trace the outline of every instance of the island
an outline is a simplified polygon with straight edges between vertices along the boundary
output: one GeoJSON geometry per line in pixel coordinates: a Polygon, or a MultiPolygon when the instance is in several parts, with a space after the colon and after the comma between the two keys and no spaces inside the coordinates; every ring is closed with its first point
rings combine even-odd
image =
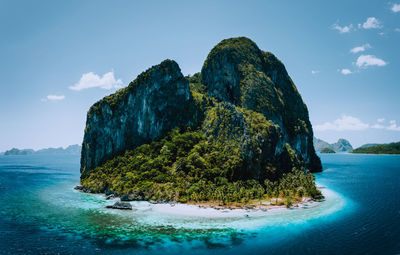
{"type": "Polygon", "coordinates": [[[26,155],[33,154],[34,152],[34,150],[30,149],[25,149],[21,150],[16,148],[12,148],[12,149],[5,151],[4,154],[5,156],[12,155],[26,155]]]}
{"type": "Polygon", "coordinates": [[[306,106],[281,61],[271,53],[260,50],[254,42],[244,37],[224,39],[214,47],[208,55],[200,72],[184,77],[176,61],[166,60],[142,73],[127,86],[95,103],[88,111],[81,155],[81,185],[77,189],[88,192],[120,197],[121,201],[148,200],[159,202],[175,202],[200,204],[245,205],[273,199],[278,204],[285,203],[288,207],[307,198],[317,200],[324,197],[316,186],[313,173],[322,171],[321,162],[313,147],[313,131],[306,106]]]}
{"type": "Polygon", "coordinates": [[[352,153],[374,154],[400,154],[400,142],[394,142],[396,143],[382,144],[370,144],[362,146],[352,151],[352,153]]]}
{"type": "Polygon", "coordinates": [[[81,152],[81,146],[76,144],[77,145],[72,145],[68,146],[64,149],[63,147],[53,148],[48,148],[36,150],[30,149],[20,149],[14,148],[10,150],[4,152],[4,156],[11,155],[22,155],[41,154],[45,155],[64,154],[68,154],[79,155],[81,152]]]}
{"type": "Polygon", "coordinates": [[[321,152],[323,149],[328,148],[334,151],[335,152],[349,152],[353,150],[353,148],[349,141],[345,139],[341,138],[335,143],[330,144],[327,142],[321,139],[314,137],[313,140],[315,150],[321,152]]]}
{"type": "Polygon", "coordinates": [[[323,149],[319,152],[322,153],[337,153],[332,149],[327,147],[323,149]]]}

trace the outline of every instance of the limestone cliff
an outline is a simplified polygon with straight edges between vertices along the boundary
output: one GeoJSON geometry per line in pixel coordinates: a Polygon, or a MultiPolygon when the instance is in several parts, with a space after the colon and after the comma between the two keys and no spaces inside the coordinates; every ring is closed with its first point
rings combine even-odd
{"type": "Polygon", "coordinates": [[[204,64],[201,74],[202,83],[206,85],[209,95],[243,108],[261,113],[275,125],[273,135],[269,134],[269,142],[265,145],[260,147],[261,152],[270,145],[274,149],[273,153],[262,152],[263,156],[258,161],[263,161],[267,159],[271,162],[275,161],[277,166],[283,168],[290,167],[290,164],[280,160],[286,152],[287,144],[293,151],[299,161],[304,162],[306,167],[314,172],[321,171],[321,163],[313,148],[313,133],[306,106],[282,63],[271,53],[261,51],[254,42],[244,37],[223,40],[211,50],[204,64]]]}
{"type": "MultiPolygon", "coordinates": [[[[306,168],[313,172],[321,171],[321,163],[313,148],[313,133],[306,106],[282,63],[271,53],[261,51],[256,44],[246,37],[225,39],[212,49],[205,62],[200,74],[185,78],[174,61],[167,60],[143,73],[127,87],[101,100],[92,106],[87,115],[87,121],[82,149],[81,166],[82,180],[86,177],[90,171],[110,159],[138,146],[162,138],[164,134],[176,127],[186,128],[190,127],[202,133],[211,144],[217,144],[238,153],[241,162],[231,176],[233,180],[256,180],[263,185],[265,179],[276,181],[294,168],[304,171],[306,168]]],[[[173,166],[170,175],[176,174],[176,162],[173,166]]],[[[113,186],[105,183],[102,188],[113,186]]]]}
{"type": "Polygon", "coordinates": [[[81,156],[81,173],[83,177],[90,171],[107,160],[125,151],[158,138],[175,127],[184,127],[193,125],[193,102],[187,81],[182,74],[177,63],[171,60],[165,60],[161,64],[154,66],[138,76],[128,87],[124,88],[94,104],[88,112],[81,156]]]}

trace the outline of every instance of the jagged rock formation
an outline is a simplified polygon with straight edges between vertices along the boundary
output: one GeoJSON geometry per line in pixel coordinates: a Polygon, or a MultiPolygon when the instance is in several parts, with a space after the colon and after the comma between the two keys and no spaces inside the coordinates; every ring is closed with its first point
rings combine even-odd
{"type": "Polygon", "coordinates": [[[168,60],[146,71],[127,87],[97,102],[89,110],[82,149],[81,166],[82,179],[86,177],[91,170],[125,151],[157,139],[175,127],[191,127],[204,133],[209,141],[237,149],[243,162],[242,169],[235,173],[234,179],[255,179],[263,183],[264,179],[278,180],[281,176],[294,168],[315,172],[322,171],[321,163],[313,147],[313,133],[308,115],[308,111],[284,66],[272,53],[262,51],[248,38],[240,37],[224,40],[212,49],[204,64],[201,73],[189,78],[190,86],[175,62],[168,60]]]}
{"type": "Polygon", "coordinates": [[[330,148],[331,150],[331,144],[330,144],[327,142],[321,139],[319,139],[315,137],[313,137],[313,141],[314,147],[316,151],[320,151],[325,148],[330,148]]]}
{"type": "Polygon", "coordinates": [[[315,150],[318,151],[320,151],[326,148],[328,148],[336,152],[349,152],[353,150],[353,148],[349,141],[345,139],[339,139],[336,143],[330,144],[325,141],[322,140],[315,137],[314,137],[313,141],[315,150]]]}
{"type": "MultiPolygon", "coordinates": [[[[249,155],[248,162],[263,161],[273,162],[285,172],[290,164],[285,164],[283,158],[288,158],[289,151],[293,150],[297,160],[305,163],[306,167],[315,172],[321,170],[321,164],[313,146],[313,133],[306,106],[282,63],[271,53],[261,51],[254,42],[247,38],[241,37],[223,40],[212,49],[205,62],[201,74],[202,83],[206,85],[209,95],[218,99],[246,109],[261,113],[275,125],[268,136],[261,139],[269,141],[257,148],[262,151],[258,159],[249,155]],[[264,150],[269,146],[273,147],[273,151],[264,150]]],[[[244,149],[245,154],[251,154],[250,150],[255,148],[244,149]]],[[[249,168],[255,168],[251,163],[249,168]]],[[[264,167],[265,163],[258,166],[264,167]]]]}
{"type": "Polygon", "coordinates": [[[336,143],[332,144],[332,148],[335,152],[339,152],[352,151],[353,149],[352,144],[351,146],[350,142],[345,139],[339,139],[336,143]]]}
{"type": "Polygon", "coordinates": [[[82,176],[107,160],[127,150],[156,139],[175,127],[184,127],[193,125],[194,106],[187,80],[183,76],[177,63],[171,60],[165,60],[161,64],[154,66],[138,76],[128,87],[124,88],[94,104],[88,112],[81,156],[81,172],[82,176]]]}

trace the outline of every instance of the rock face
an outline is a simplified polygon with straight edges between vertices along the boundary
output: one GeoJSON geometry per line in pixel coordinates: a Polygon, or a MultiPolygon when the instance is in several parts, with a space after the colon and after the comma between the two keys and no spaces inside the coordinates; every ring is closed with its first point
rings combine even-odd
{"type": "Polygon", "coordinates": [[[306,167],[314,172],[321,171],[321,163],[319,158],[316,154],[313,145],[313,133],[306,106],[282,63],[271,53],[261,51],[254,42],[247,38],[241,37],[223,40],[211,50],[202,68],[201,77],[202,83],[206,85],[209,95],[230,104],[260,113],[275,126],[266,137],[259,137],[260,141],[264,141],[265,145],[260,147],[260,157],[261,161],[251,156],[250,147],[244,150],[249,156],[249,160],[259,163],[266,159],[279,160],[281,168],[284,163],[280,158],[288,158],[289,148],[293,151],[298,161],[304,162],[306,167]]]}
{"type": "Polygon", "coordinates": [[[88,112],[81,159],[81,178],[85,178],[89,171],[102,164],[109,159],[128,150],[162,137],[165,133],[176,127],[191,127],[200,129],[210,140],[222,144],[227,147],[233,146],[240,149],[240,155],[244,163],[241,171],[233,179],[258,179],[262,184],[265,179],[278,180],[281,176],[295,168],[304,170],[306,168],[313,172],[322,171],[321,162],[314,149],[312,128],[308,115],[308,110],[284,66],[273,54],[260,50],[256,44],[246,37],[225,39],[212,49],[205,62],[200,75],[189,77],[191,89],[189,88],[188,80],[183,77],[177,64],[173,61],[167,60],[143,73],[127,87],[101,100],[92,106],[88,112]]]}
{"type": "Polygon", "coordinates": [[[337,142],[333,144],[332,145],[333,148],[332,148],[335,152],[339,152],[352,151],[353,149],[353,148],[349,141],[348,141],[344,139],[339,139],[338,142],[337,142]]]}
{"type": "Polygon", "coordinates": [[[290,146],[282,140],[282,136],[280,126],[267,119],[263,114],[239,107],[227,102],[221,102],[207,112],[202,128],[204,132],[210,140],[215,140],[229,147],[240,147],[241,157],[244,161],[241,171],[234,176],[234,179],[239,179],[243,180],[250,179],[255,179],[263,182],[264,179],[277,180],[285,173],[290,171],[294,167],[302,169],[304,166],[304,162],[300,160],[290,146]]]}
{"type": "Polygon", "coordinates": [[[331,144],[330,144],[327,142],[323,140],[319,139],[315,137],[313,139],[314,147],[316,151],[320,151],[325,148],[330,148],[331,150],[331,144]]]}
{"type": "Polygon", "coordinates": [[[81,173],[83,177],[91,170],[113,157],[139,145],[150,142],[175,127],[184,127],[193,125],[193,102],[187,81],[182,74],[177,63],[171,60],[165,60],[161,64],[154,66],[138,76],[136,80],[130,83],[128,87],[124,88],[113,94],[104,98],[93,105],[88,112],[81,156],[81,173]]]}

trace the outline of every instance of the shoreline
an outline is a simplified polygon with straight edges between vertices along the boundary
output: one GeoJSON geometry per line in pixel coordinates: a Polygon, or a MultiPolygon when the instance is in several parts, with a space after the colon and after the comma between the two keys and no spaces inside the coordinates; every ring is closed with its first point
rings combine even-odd
{"type": "MultiPolygon", "coordinates": [[[[138,200],[121,200],[121,196],[117,196],[114,194],[107,195],[104,193],[99,193],[93,192],[79,184],[73,188],[81,193],[88,194],[101,195],[104,200],[113,202],[104,207],[108,209],[121,210],[119,209],[107,207],[119,202],[128,203],[131,205],[146,203],[154,208],[158,208],[165,212],[170,211],[177,211],[180,209],[184,210],[190,208],[203,209],[224,212],[229,211],[236,212],[264,212],[279,209],[285,209],[289,210],[294,209],[308,207],[313,204],[325,201],[325,198],[317,200],[310,197],[293,198],[291,206],[286,206],[284,198],[272,198],[261,200],[253,200],[246,204],[242,203],[232,202],[229,204],[223,204],[222,202],[212,201],[205,201],[201,202],[189,201],[186,203],[171,201],[138,200]]],[[[326,188],[320,185],[319,189],[324,189],[326,188]]]]}

